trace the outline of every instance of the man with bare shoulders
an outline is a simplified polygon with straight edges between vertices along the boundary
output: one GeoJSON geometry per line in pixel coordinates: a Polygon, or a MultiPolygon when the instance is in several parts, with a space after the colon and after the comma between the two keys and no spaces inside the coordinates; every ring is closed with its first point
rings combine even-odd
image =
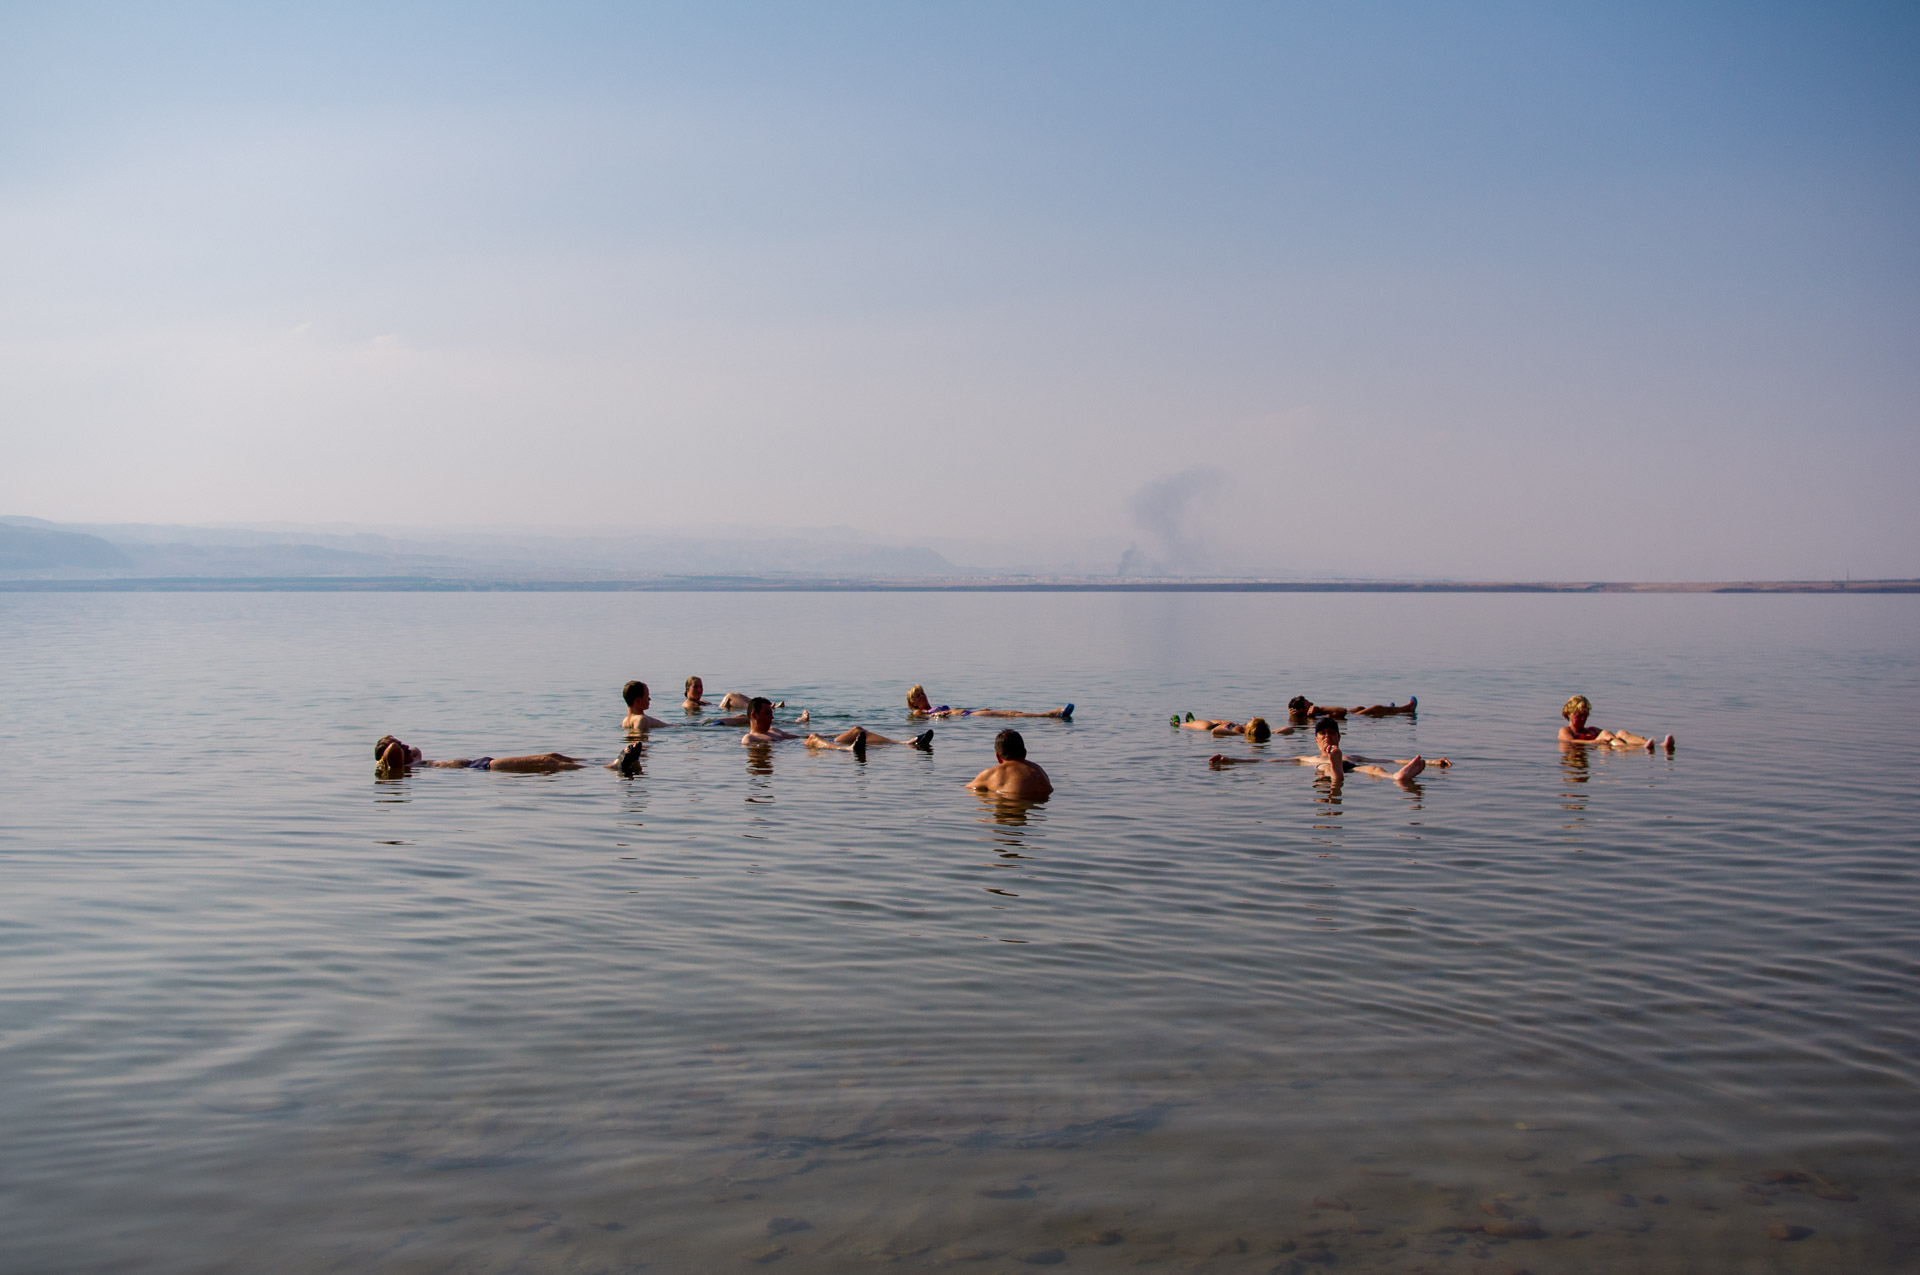
{"type": "MultiPolygon", "coordinates": [[[[1275,764],[1312,766],[1327,774],[1338,785],[1346,774],[1356,772],[1406,783],[1421,774],[1429,764],[1421,755],[1408,759],[1369,759],[1362,756],[1345,754],[1341,748],[1339,722],[1332,717],[1323,717],[1315,724],[1315,740],[1319,755],[1284,758],[1231,757],[1215,753],[1208,762],[1215,769],[1237,764],[1270,762],[1275,764]],[[1388,771],[1382,761],[1400,768],[1395,771],[1388,771]]],[[[1451,761],[1441,757],[1431,764],[1440,767],[1450,767],[1451,761]]]]}
{"type": "Polygon", "coordinates": [[[1003,729],[994,738],[996,765],[980,772],[968,786],[972,790],[1024,800],[1045,800],[1054,790],[1046,771],[1026,758],[1026,747],[1021,733],[1012,729],[1003,729]]]}
{"type": "Polygon", "coordinates": [[[646,711],[650,705],[650,694],[647,684],[641,681],[635,680],[627,682],[621,691],[629,712],[623,721],[623,727],[630,731],[640,731],[666,727],[669,723],[653,717],[646,711]]]}

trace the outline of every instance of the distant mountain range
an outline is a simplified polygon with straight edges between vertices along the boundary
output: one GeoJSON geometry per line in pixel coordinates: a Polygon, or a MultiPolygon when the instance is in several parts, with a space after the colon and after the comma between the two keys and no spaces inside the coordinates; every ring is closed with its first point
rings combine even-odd
{"type": "Polygon", "coordinates": [[[62,524],[16,516],[0,518],[0,578],[49,579],[418,577],[479,581],[623,580],[679,577],[924,578],[957,576],[964,572],[932,548],[885,543],[850,529],[788,535],[563,534],[447,533],[395,536],[363,531],[320,531],[137,524],[62,524]]]}

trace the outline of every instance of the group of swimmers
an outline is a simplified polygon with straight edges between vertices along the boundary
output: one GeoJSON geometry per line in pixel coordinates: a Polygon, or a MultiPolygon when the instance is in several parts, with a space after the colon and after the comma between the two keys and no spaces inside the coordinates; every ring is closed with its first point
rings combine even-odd
{"type": "MultiPolygon", "coordinates": [[[[1451,767],[1448,758],[1375,759],[1343,751],[1340,722],[1349,716],[1381,717],[1417,714],[1418,699],[1350,708],[1320,706],[1301,695],[1288,702],[1289,723],[1275,729],[1260,715],[1241,722],[1174,714],[1171,724],[1181,729],[1206,731],[1218,738],[1239,734],[1255,744],[1311,727],[1317,754],[1283,758],[1211,756],[1212,768],[1252,763],[1312,766],[1335,783],[1351,772],[1408,784],[1430,766],[1451,767]]],[[[868,746],[902,744],[930,753],[934,734],[931,728],[908,740],[896,740],[858,725],[835,735],[793,733],[775,725],[774,714],[785,702],[730,691],[716,701],[707,699],[701,677],[687,678],[682,708],[691,718],[715,707],[720,715],[680,724],[746,727],[740,744],[753,749],[795,739],[810,749],[850,751],[864,759],[868,746]]],[[[475,769],[515,773],[543,773],[582,768],[587,763],[560,753],[432,761],[419,750],[388,734],[376,743],[377,768],[381,774],[396,774],[414,766],[475,769]]],[[[994,739],[995,765],[982,771],[967,787],[980,792],[1028,800],[1044,800],[1054,789],[1045,771],[1026,757],[1025,741],[1017,730],[1003,729],[994,739]]],[[[1624,730],[1603,730],[1587,724],[1593,707],[1587,697],[1576,693],[1562,708],[1561,744],[1656,751],[1654,739],[1624,730]]],[[[628,681],[621,692],[627,711],[622,725],[634,738],[607,767],[630,777],[639,773],[646,732],[676,725],[650,715],[651,697],[646,682],[628,681]]],[[[909,718],[1018,717],[1072,720],[1074,705],[1040,712],[933,706],[923,686],[914,685],[907,696],[909,718]]],[[[795,726],[810,723],[811,713],[803,708],[791,721],[795,726]]],[[[1675,750],[1673,735],[1663,740],[1667,752],[1675,750]]]]}
{"type": "MultiPolygon", "coordinates": [[[[801,735],[776,726],[773,713],[787,703],[730,691],[716,701],[706,698],[703,680],[697,675],[686,679],[682,709],[691,717],[716,707],[720,715],[680,724],[746,727],[740,742],[745,747],[766,747],[781,741],[798,740],[811,749],[851,751],[863,759],[869,746],[902,744],[930,753],[935,732],[930,728],[909,740],[897,740],[860,726],[830,736],[812,732],[801,735]]],[[[513,773],[546,773],[583,768],[588,763],[558,752],[515,756],[428,760],[420,749],[388,734],[375,743],[376,772],[391,777],[415,766],[474,769],[513,773]]],[[[1042,768],[1027,759],[1024,739],[1017,730],[1005,729],[994,738],[995,764],[982,771],[968,786],[977,791],[1027,800],[1043,800],[1052,793],[1051,781],[1042,768]]],[[[617,758],[603,765],[630,778],[640,772],[646,732],[676,725],[650,715],[651,697],[647,683],[636,680],[627,682],[620,692],[627,709],[622,725],[633,737],[617,758]]],[[[914,685],[907,696],[909,718],[1022,717],[1071,721],[1074,705],[1037,712],[932,705],[923,686],[914,685]]],[[[811,722],[810,710],[802,709],[791,721],[798,726],[811,722]]]]}

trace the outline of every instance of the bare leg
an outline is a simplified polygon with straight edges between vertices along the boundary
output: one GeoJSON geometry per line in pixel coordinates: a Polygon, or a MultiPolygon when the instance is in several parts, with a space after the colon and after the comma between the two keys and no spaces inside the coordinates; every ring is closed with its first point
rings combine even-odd
{"type": "Polygon", "coordinates": [[[849,746],[855,743],[857,737],[864,733],[866,744],[895,744],[905,742],[886,737],[859,727],[855,727],[841,733],[832,740],[835,744],[849,746]]]}
{"type": "Polygon", "coordinates": [[[1426,769],[1426,762],[1422,756],[1417,755],[1392,776],[1396,781],[1405,782],[1414,779],[1426,769]]]}
{"type": "Polygon", "coordinates": [[[494,759],[489,766],[489,770],[513,773],[547,773],[581,768],[581,764],[575,759],[559,753],[536,754],[494,759]]]}
{"type": "Polygon", "coordinates": [[[1042,712],[1032,712],[1011,710],[981,709],[971,710],[968,715],[982,717],[1070,719],[1074,710],[1074,705],[1068,704],[1059,709],[1042,712]]]}

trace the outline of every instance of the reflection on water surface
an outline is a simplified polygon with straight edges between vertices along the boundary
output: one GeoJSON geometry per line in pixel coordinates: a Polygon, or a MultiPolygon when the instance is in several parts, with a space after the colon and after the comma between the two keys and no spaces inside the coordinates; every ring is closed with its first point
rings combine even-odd
{"type": "Polygon", "coordinates": [[[883,1264],[960,1269],[1335,1270],[1896,1269],[1920,1244],[1915,988],[1915,602],[1899,598],[1563,598],[656,595],[14,596],[0,616],[6,740],[42,765],[5,781],[0,1215],[20,1269],[837,1270],[883,1264]],[[383,732],[501,754],[549,748],[604,762],[621,748],[615,688],[699,673],[894,734],[904,686],[933,678],[955,702],[1078,703],[1075,720],[1021,723],[1059,791],[1041,806],[979,796],[963,787],[991,758],[991,721],[940,721],[932,754],[740,747],[737,730],[657,731],[639,776],[428,771],[375,780],[367,746],[383,732]],[[1279,765],[1208,769],[1210,752],[1306,753],[1300,736],[1256,746],[1168,728],[1172,709],[1220,702],[1274,710],[1305,689],[1357,704],[1420,695],[1420,716],[1348,722],[1357,752],[1454,758],[1408,785],[1279,765]],[[1680,735],[1674,757],[1556,748],[1557,708],[1573,688],[1680,735]],[[1849,788],[1809,775],[1803,724],[1845,722],[1850,749],[1884,766],[1849,788]],[[136,738],[140,764],[101,769],[101,748],[136,738]],[[1337,652],[1296,648],[1315,632],[1342,633],[1337,652]],[[1618,633],[1660,633],[1660,646],[1622,650],[1618,633]]]}

